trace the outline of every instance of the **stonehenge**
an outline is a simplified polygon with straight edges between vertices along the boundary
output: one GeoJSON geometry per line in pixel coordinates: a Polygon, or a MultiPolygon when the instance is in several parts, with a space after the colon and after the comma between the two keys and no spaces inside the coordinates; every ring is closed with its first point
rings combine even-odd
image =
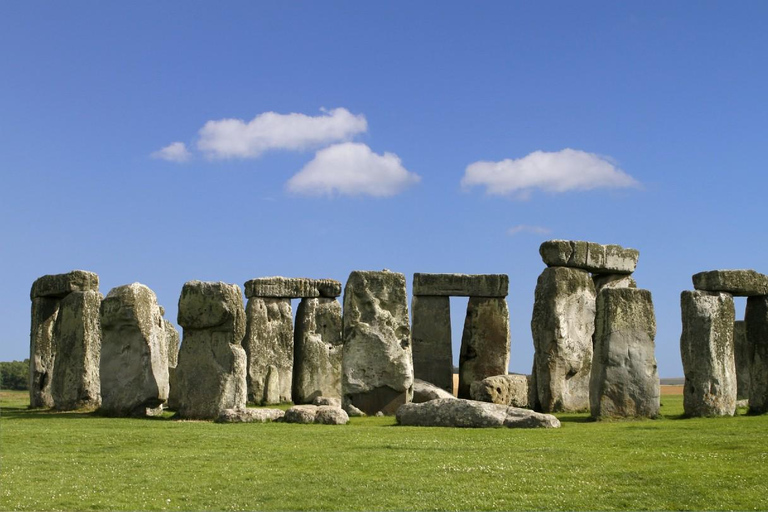
{"type": "Polygon", "coordinates": [[[488,377],[482,380],[473,382],[470,389],[470,392],[472,400],[512,406],[520,408],[529,408],[529,376],[517,374],[507,374],[488,377]]]}
{"type": "Polygon", "coordinates": [[[754,356],[754,349],[748,341],[746,331],[745,320],[737,320],[734,324],[734,331],[733,335],[734,345],[734,359],[736,371],[737,387],[737,400],[749,399],[750,389],[750,368],[752,360],[754,356]]]}
{"type": "Polygon", "coordinates": [[[463,399],[437,399],[418,404],[414,403],[406,404],[399,408],[396,415],[397,424],[408,426],[454,427],[463,428],[491,428],[496,427],[519,428],[560,428],[560,421],[553,416],[510,406],[463,399]]]}

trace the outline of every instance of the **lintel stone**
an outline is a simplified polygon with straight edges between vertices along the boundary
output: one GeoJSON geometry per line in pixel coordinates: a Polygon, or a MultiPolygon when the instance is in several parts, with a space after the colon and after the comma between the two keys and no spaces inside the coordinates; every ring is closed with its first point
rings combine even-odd
{"type": "Polygon", "coordinates": [[[80,270],[74,270],[65,274],[47,275],[40,277],[33,283],[30,294],[31,299],[38,297],[51,297],[62,298],[70,293],[74,291],[98,291],[99,285],[99,279],[96,273],[80,270]]]}
{"type": "Polygon", "coordinates": [[[495,297],[502,298],[508,296],[509,277],[505,274],[478,274],[474,275],[462,274],[447,274],[415,273],[413,280],[413,294],[417,296],[456,296],[479,297],[495,297]]]}
{"type": "Polygon", "coordinates": [[[757,272],[753,270],[715,270],[711,271],[701,272],[692,276],[693,285],[696,290],[715,292],[722,292],[729,293],[736,296],[763,296],[768,295],[768,276],[757,272]]]}
{"type": "Polygon", "coordinates": [[[335,298],[341,295],[341,282],[330,279],[288,278],[277,276],[273,277],[256,278],[245,282],[245,294],[247,298],[315,298],[320,297],[335,298]]]}
{"type": "Polygon", "coordinates": [[[636,268],[639,256],[639,251],[629,248],[624,248],[618,245],[603,245],[591,242],[582,241],[550,240],[541,244],[539,251],[542,259],[547,266],[562,266],[582,269],[597,274],[631,274],[636,268]]]}

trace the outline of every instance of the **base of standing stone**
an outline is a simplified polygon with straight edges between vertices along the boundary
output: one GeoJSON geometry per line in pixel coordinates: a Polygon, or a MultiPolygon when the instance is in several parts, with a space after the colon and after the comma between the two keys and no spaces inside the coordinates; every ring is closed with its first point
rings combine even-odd
{"type": "Polygon", "coordinates": [[[385,386],[377,388],[367,392],[346,395],[345,399],[358,409],[368,415],[373,415],[380,411],[386,415],[394,415],[400,406],[411,401],[412,395],[412,390],[406,391],[398,391],[385,386]]]}

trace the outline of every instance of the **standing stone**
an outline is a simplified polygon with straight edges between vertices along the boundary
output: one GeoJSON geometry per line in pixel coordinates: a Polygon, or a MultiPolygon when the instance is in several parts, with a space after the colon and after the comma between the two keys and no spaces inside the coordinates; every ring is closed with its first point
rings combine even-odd
{"type": "Polygon", "coordinates": [[[471,395],[471,383],[488,377],[507,373],[510,359],[510,336],[509,311],[506,300],[502,298],[471,297],[468,302],[467,310],[461,345],[459,363],[459,372],[458,397],[470,399],[471,395]]]}
{"type": "Polygon", "coordinates": [[[648,290],[625,288],[605,288],[597,295],[594,353],[590,384],[590,410],[593,418],[628,417],[658,417],[660,404],[660,386],[654,352],[655,345],[656,323],[651,294],[648,290]]]}
{"type": "Polygon", "coordinates": [[[735,321],[734,326],[734,354],[736,370],[737,386],[737,400],[749,399],[750,391],[750,368],[754,353],[754,349],[747,339],[746,326],[745,321],[735,321]]]}
{"type": "Polygon", "coordinates": [[[698,291],[682,291],[681,298],[682,324],[681,353],[685,377],[684,394],[684,408],[686,416],[731,416],[735,413],[737,390],[733,340],[733,329],[735,313],[733,298],[730,294],[698,291]]]}
{"type": "Polygon", "coordinates": [[[216,419],[224,409],[244,408],[246,401],[246,355],[241,345],[245,330],[245,318],[242,295],[239,286],[220,282],[189,281],[184,286],[179,300],[178,322],[183,328],[183,338],[175,378],[179,391],[178,415],[183,418],[198,419],[216,419]]]}
{"type": "Polygon", "coordinates": [[[54,332],[54,326],[58,315],[60,299],[45,297],[32,297],[31,328],[29,385],[30,393],[30,408],[52,408],[54,404],[51,394],[51,385],[55,355],[54,332]]]}
{"type": "Polygon", "coordinates": [[[168,368],[176,368],[178,361],[178,355],[180,347],[180,338],[179,333],[173,323],[163,318],[163,327],[167,350],[167,364],[168,368]]]}
{"type": "Polygon", "coordinates": [[[315,398],[321,396],[341,398],[342,328],[342,307],[336,299],[326,298],[306,298],[301,301],[297,309],[294,343],[294,361],[292,394],[293,402],[297,404],[311,404],[315,398]]]}
{"type": "Polygon", "coordinates": [[[535,399],[530,402],[545,412],[575,412],[589,410],[589,382],[592,362],[595,313],[595,286],[587,271],[563,267],[550,267],[543,271],[537,282],[531,326],[535,350],[532,382],[535,386],[535,399]]]}
{"type": "Polygon", "coordinates": [[[752,414],[763,414],[768,412],[768,296],[748,297],[745,318],[747,340],[751,354],[749,398],[749,409],[752,414]]]}
{"type": "Polygon", "coordinates": [[[278,369],[275,365],[270,365],[267,369],[266,377],[264,385],[264,396],[262,403],[266,405],[281,404],[280,385],[280,373],[278,369]]]}
{"type": "Polygon", "coordinates": [[[374,414],[380,411],[386,414],[394,414],[400,405],[410,402],[412,397],[413,375],[410,324],[408,314],[405,275],[384,270],[380,272],[374,271],[352,271],[345,287],[343,311],[343,335],[344,341],[342,365],[342,393],[344,402],[368,414],[374,414]]]}
{"type": "Polygon", "coordinates": [[[294,352],[293,318],[290,298],[274,298],[252,297],[248,300],[246,312],[247,324],[244,345],[248,363],[248,399],[257,404],[270,404],[291,401],[291,394],[294,352]],[[277,372],[276,376],[279,382],[277,393],[278,401],[267,400],[265,387],[267,375],[270,366],[274,366],[277,372]]]}
{"type": "Polygon", "coordinates": [[[413,357],[414,377],[432,384],[449,392],[453,392],[453,364],[450,311],[450,296],[420,296],[414,295],[412,299],[412,321],[413,357]]]}
{"type": "Polygon", "coordinates": [[[54,328],[54,336],[56,348],[51,392],[55,408],[59,410],[92,409],[98,408],[101,403],[99,369],[101,342],[101,332],[99,318],[99,312],[102,296],[98,291],[71,291],[60,303],[60,307],[54,328]]]}
{"type": "Polygon", "coordinates": [[[101,304],[102,345],[100,366],[102,402],[101,411],[112,416],[145,416],[147,409],[156,409],[167,401],[169,389],[168,364],[168,346],[164,320],[154,292],[143,284],[134,283],[112,289],[101,304]]]}

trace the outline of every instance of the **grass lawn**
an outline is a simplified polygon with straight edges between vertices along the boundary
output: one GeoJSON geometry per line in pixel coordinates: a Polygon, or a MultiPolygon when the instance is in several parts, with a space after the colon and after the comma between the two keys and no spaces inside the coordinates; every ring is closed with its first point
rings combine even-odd
{"type": "Polygon", "coordinates": [[[91,414],[31,412],[25,392],[0,392],[0,510],[242,510],[246,509],[439,510],[508,510],[517,509],[572,510],[658,509],[665,510],[768,510],[768,416],[746,416],[712,419],[681,419],[682,396],[662,396],[664,419],[643,421],[589,422],[586,415],[559,415],[563,428],[547,430],[416,428],[395,426],[394,418],[354,418],[348,426],[273,424],[221,424],[174,421],[164,418],[142,420],[103,418],[91,414]]]}

